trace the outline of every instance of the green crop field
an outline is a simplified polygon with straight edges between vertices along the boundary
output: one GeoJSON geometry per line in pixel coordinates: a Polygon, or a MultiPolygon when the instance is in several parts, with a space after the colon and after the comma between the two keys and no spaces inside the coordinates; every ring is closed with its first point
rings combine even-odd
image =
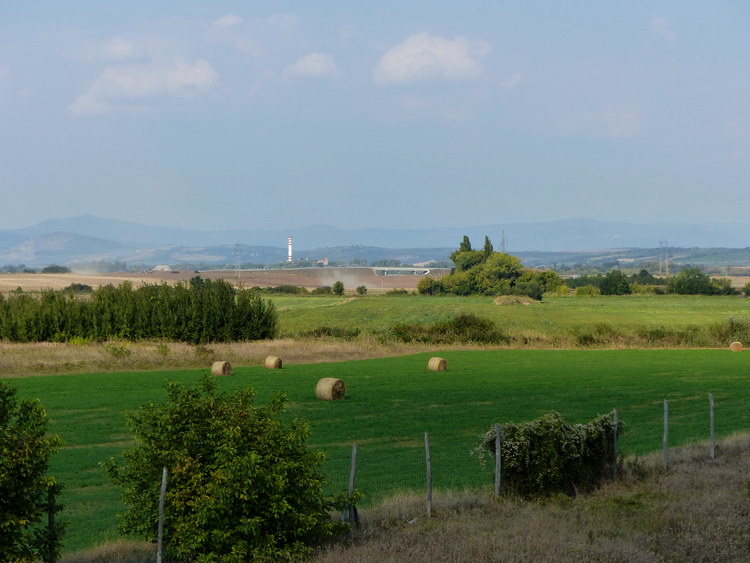
{"type": "MultiPolygon", "coordinates": [[[[357,485],[370,503],[393,490],[422,486],[424,475],[422,434],[430,432],[435,487],[459,487],[491,484],[491,474],[470,453],[480,434],[496,422],[525,421],[556,409],[570,422],[584,422],[615,407],[628,427],[620,449],[638,454],[661,448],[662,399],[670,399],[671,444],[679,444],[708,438],[707,392],[715,394],[718,435],[750,429],[750,355],[719,350],[602,350],[556,351],[509,350],[505,351],[453,351],[440,354],[448,360],[449,372],[427,372],[427,354],[364,361],[285,366],[283,370],[265,370],[259,366],[235,368],[235,375],[218,380],[223,391],[251,384],[257,391],[257,404],[264,404],[275,391],[288,393],[288,416],[308,418],[312,432],[310,444],[327,452],[331,491],[345,489],[352,442],[359,444],[357,485]],[[316,401],[314,394],[315,382],[322,377],[339,377],[347,383],[347,400],[333,402],[316,401]]],[[[98,469],[98,462],[119,453],[131,444],[123,414],[148,401],[164,400],[163,382],[166,378],[192,384],[201,377],[202,371],[114,373],[21,378],[9,380],[22,397],[40,398],[53,420],[51,430],[60,434],[68,446],[53,457],[52,470],[66,487],[62,501],[67,505],[61,517],[69,523],[65,551],[89,546],[116,535],[116,514],[121,507],[117,491],[98,469]]]]}
{"type": "Polygon", "coordinates": [[[543,301],[524,305],[495,305],[493,297],[477,296],[373,296],[361,298],[347,298],[283,296],[272,296],[272,301],[278,306],[281,334],[295,336],[322,326],[351,329],[355,328],[370,332],[381,331],[396,323],[422,323],[446,320],[460,312],[472,313],[492,319],[501,328],[509,332],[534,331],[554,336],[562,334],[576,327],[607,323],[620,330],[628,331],[643,328],[703,326],[724,321],[731,316],[750,320],[750,299],[733,296],[683,296],[677,295],[645,296],[635,295],[625,296],[569,297],[548,296],[543,301]]]}

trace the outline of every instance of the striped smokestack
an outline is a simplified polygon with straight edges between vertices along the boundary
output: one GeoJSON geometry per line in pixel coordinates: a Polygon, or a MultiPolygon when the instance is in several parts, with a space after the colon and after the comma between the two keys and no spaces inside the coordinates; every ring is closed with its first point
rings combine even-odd
{"type": "Polygon", "coordinates": [[[288,240],[288,256],[287,261],[291,263],[293,261],[292,256],[292,237],[289,237],[288,240]]]}

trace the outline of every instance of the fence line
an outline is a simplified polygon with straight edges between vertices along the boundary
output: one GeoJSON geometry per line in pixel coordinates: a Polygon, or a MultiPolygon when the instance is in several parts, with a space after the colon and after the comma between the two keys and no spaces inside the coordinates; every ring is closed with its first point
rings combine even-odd
{"type": "MultiPolygon", "coordinates": [[[[434,512],[434,489],[452,490],[470,488],[487,488],[499,497],[503,492],[502,457],[496,455],[493,464],[481,465],[476,455],[470,455],[472,449],[478,445],[480,435],[460,436],[444,436],[423,432],[423,440],[416,440],[405,444],[403,437],[392,446],[400,448],[398,454],[384,457],[394,462],[386,466],[382,463],[384,458],[383,451],[388,448],[388,444],[375,446],[360,447],[361,465],[358,476],[359,490],[365,494],[364,504],[371,505],[399,491],[425,491],[426,514],[434,512]],[[456,455],[456,449],[463,449],[467,455],[462,457],[456,455]]],[[[662,468],[667,471],[670,465],[669,442],[669,400],[663,399],[662,468]]],[[[611,477],[616,480],[618,474],[618,456],[619,436],[617,430],[620,418],[618,410],[613,409],[613,427],[611,477]]],[[[336,471],[335,466],[342,464],[343,456],[335,454],[328,459],[330,468],[328,488],[331,492],[345,489],[335,483],[343,483],[341,471],[336,471]]],[[[716,459],[714,396],[709,392],[709,458],[716,459]]],[[[502,452],[503,437],[500,424],[495,424],[495,450],[502,452]]]]}

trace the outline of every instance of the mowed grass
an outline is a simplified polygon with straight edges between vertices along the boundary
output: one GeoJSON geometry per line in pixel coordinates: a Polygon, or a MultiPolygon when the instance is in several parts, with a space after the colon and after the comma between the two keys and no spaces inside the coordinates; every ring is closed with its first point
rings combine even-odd
{"type": "Polygon", "coordinates": [[[382,331],[397,323],[425,323],[446,320],[461,312],[472,313],[491,319],[502,329],[510,332],[531,331],[559,336],[573,328],[605,323],[624,330],[643,328],[703,326],[724,321],[730,316],[750,320],[750,300],[735,296],[689,296],[671,295],[653,296],[631,295],[627,296],[567,297],[545,296],[544,300],[527,305],[495,305],[493,297],[479,296],[425,296],[409,295],[401,296],[373,295],[351,299],[290,296],[272,296],[271,300],[278,306],[281,334],[295,336],[322,326],[351,329],[355,328],[371,332],[382,331]]]}
{"type": "MultiPolygon", "coordinates": [[[[555,410],[571,423],[585,422],[616,407],[627,426],[620,450],[640,454],[661,448],[663,399],[670,399],[670,440],[673,445],[708,439],[708,392],[716,398],[716,428],[719,436],[750,429],[750,354],[715,350],[509,350],[505,351],[451,351],[440,354],[448,360],[449,372],[427,372],[428,354],[360,361],[286,366],[281,370],[265,370],[259,366],[235,368],[235,375],[218,379],[220,388],[227,391],[248,385],[255,387],[258,405],[264,405],[275,391],[288,393],[288,416],[308,418],[312,430],[310,444],[327,452],[330,491],[346,488],[352,442],[359,444],[357,487],[366,495],[364,503],[371,503],[396,490],[424,487],[423,434],[429,432],[436,488],[491,485],[491,469],[482,469],[476,457],[469,454],[481,434],[495,422],[526,421],[555,410]],[[347,400],[333,402],[315,400],[315,382],[322,377],[339,377],[347,383],[347,400]]],[[[51,431],[59,433],[68,445],[53,458],[52,471],[66,486],[62,501],[66,506],[61,518],[69,523],[65,551],[84,548],[116,536],[117,512],[122,509],[117,492],[98,468],[99,461],[118,455],[131,444],[123,415],[148,401],[163,401],[165,378],[193,385],[203,376],[201,370],[30,377],[10,380],[22,397],[41,399],[52,419],[51,431]]]]}

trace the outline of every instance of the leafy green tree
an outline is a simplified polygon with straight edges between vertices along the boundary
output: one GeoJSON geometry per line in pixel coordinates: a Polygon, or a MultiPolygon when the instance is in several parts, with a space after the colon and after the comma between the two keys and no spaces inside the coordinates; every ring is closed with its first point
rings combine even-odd
{"type": "Polygon", "coordinates": [[[368,290],[366,286],[363,285],[356,287],[356,291],[358,295],[362,296],[366,295],[368,290]]]}
{"type": "Polygon", "coordinates": [[[184,387],[174,381],[167,384],[167,402],[163,404],[148,403],[128,417],[137,445],[124,454],[126,462],[122,467],[113,459],[105,464],[106,470],[115,483],[123,487],[123,497],[127,507],[120,524],[121,531],[145,538],[156,538],[158,519],[158,504],[162,467],[168,468],[168,482],[165,503],[164,537],[167,551],[171,559],[197,561],[276,561],[296,559],[312,553],[312,544],[335,533],[339,528],[328,518],[335,502],[323,495],[324,476],[321,469],[325,455],[307,447],[308,425],[300,419],[282,420],[285,397],[277,394],[264,409],[253,405],[254,391],[248,387],[229,394],[217,392],[216,379],[206,375],[198,387],[184,387]]]}
{"type": "Polygon", "coordinates": [[[472,248],[471,243],[468,236],[464,234],[462,242],[459,244],[459,248],[453,252],[450,256],[451,261],[456,262],[456,257],[462,253],[471,252],[472,248]]]}
{"type": "Polygon", "coordinates": [[[698,268],[687,268],[679,273],[678,275],[669,279],[668,292],[685,295],[693,295],[697,294],[710,295],[713,293],[710,277],[698,268]]]}
{"type": "Polygon", "coordinates": [[[489,258],[489,257],[494,251],[493,246],[488,236],[486,234],[485,236],[483,252],[485,259],[489,258]]]}
{"type": "Polygon", "coordinates": [[[600,286],[601,294],[606,295],[626,295],[631,293],[631,289],[627,278],[621,270],[612,270],[604,276],[600,286]]]}
{"type": "Polygon", "coordinates": [[[334,295],[340,296],[344,295],[345,288],[343,282],[340,281],[336,281],[332,286],[331,290],[334,295]]]}
{"type": "Polygon", "coordinates": [[[443,292],[443,286],[441,282],[428,275],[420,279],[417,285],[417,293],[421,295],[437,295],[443,292]]]}
{"type": "Polygon", "coordinates": [[[663,282],[657,278],[646,270],[642,269],[636,274],[632,275],[630,279],[631,283],[637,283],[643,285],[657,285],[663,282]]]}
{"type": "Polygon", "coordinates": [[[477,266],[483,263],[486,259],[483,251],[477,251],[471,250],[457,254],[454,260],[455,266],[455,272],[461,272],[468,271],[477,266]]]}
{"type": "Polygon", "coordinates": [[[733,286],[732,288],[731,280],[728,278],[713,278],[711,280],[712,294],[717,295],[735,295],[739,293],[733,286]]]}
{"type": "MultiPolygon", "coordinates": [[[[55,560],[59,552],[63,528],[58,522],[52,529],[37,526],[50,507],[49,497],[59,494],[61,486],[55,479],[47,474],[49,457],[63,444],[59,436],[46,436],[48,419],[44,407],[37,401],[17,400],[15,389],[0,381],[0,561],[18,561],[55,560]]],[[[56,512],[63,507],[54,505],[52,509],[56,512]]]]}

